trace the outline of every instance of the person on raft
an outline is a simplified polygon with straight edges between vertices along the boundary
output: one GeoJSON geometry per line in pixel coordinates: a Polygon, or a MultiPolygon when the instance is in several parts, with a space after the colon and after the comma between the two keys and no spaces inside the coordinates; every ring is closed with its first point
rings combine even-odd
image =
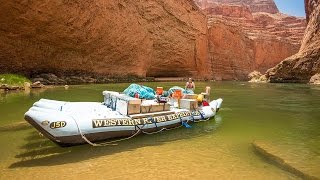
{"type": "Polygon", "coordinates": [[[195,83],[194,83],[192,78],[189,78],[188,82],[186,84],[185,89],[188,90],[192,90],[194,93],[195,87],[195,83]]]}

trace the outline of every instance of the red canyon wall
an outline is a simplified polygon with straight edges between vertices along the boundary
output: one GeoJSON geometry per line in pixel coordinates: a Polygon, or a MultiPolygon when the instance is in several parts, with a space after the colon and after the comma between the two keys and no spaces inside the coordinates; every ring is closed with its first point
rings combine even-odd
{"type": "Polygon", "coordinates": [[[273,14],[278,13],[279,13],[279,11],[276,5],[273,0],[196,0],[197,4],[203,9],[205,9],[211,6],[215,3],[223,4],[227,4],[241,6],[246,6],[250,8],[253,13],[258,12],[264,12],[273,14]]]}
{"type": "Polygon", "coordinates": [[[207,57],[207,24],[205,15],[201,13],[192,0],[152,0],[130,1],[123,0],[113,1],[94,0],[72,1],[57,0],[53,1],[48,0],[40,1],[33,0],[29,1],[11,0],[2,2],[0,6],[0,73],[21,73],[29,76],[41,73],[52,73],[65,75],[72,74],[87,74],[116,76],[121,75],[156,76],[191,76],[210,77],[210,63],[207,57]]]}
{"type": "MultiPolygon", "coordinates": [[[[117,77],[121,76],[162,77],[177,76],[182,77],[189,76],[222,80],[246,80],[249,73],[256,70],[263,73],[269,68],[274,66],[282,60],[298,51],[306,24],[304,19],[281,14],[272,0],[194,0],[178,0],[104,1],[100,0],[66,1],[62,0],[52,1],[23,1],[14,0],[2,2],[0,6],[0,73],[20,73],[29,76],[35,76],[42,73],[52,73],[65,77],[72,76],[110,76],[117,77]],[[200,11],[195,2],[202,8],[200,11]]],[[[309,29],[300,51],[303,53],[313,48],[314,34],[318,33],[316,26],[309,23],[309,29]]],[[[307,3],[307,11],[312,12],[318,2],[314,0],[307,3]]],[[[312,15],[310,15],[310,22],[316,22],[312,15]]]]}
{"type": "Polygon", "coordinates": [[[286,15],[279,12],[273,0],[197,0],[198,4],[208,16],[209,40],[209,57],[211,61],[213,74],[213,78],[217,80],[246,80],[249,73],[255,70],[265,73],[270,68],[274,66],[284,59],[298,52],[305,28],[306,24],[304,19],[286,15]]]}
{"type": "Polygon", "coordinates": [[[320,73],[320,0],[305,0],[308,24],[302,43],[301,47],[298,53],[286,59],[273,68],[269,70],[266,75],[270,82],[308,82],[313,75],[320,73]]]}

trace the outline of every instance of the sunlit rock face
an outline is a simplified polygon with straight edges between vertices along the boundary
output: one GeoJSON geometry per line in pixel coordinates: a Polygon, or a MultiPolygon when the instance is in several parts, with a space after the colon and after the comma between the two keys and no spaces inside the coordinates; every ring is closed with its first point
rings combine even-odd
{"type": "Polygon", "coordinates": [[[320,20],[320,0],[307,0],[305,1],[308,23],[302,43],[301,47],[298,53],[286,59],[273,68],[269,70],[266,75],[270,82],[308,82],[311,78],[313,76],[320,73],[320,20]]]}
{"type": "Polygon", "coordinates": [[[208,39],[209,43],[209,56],[212,66],[213,78],[217,80],[247,80],[248,74],[255,70],[264,73],[270,68],[274,66],[286,58],[298,52],[306,25],[305,19],[286,15],[279,12],[273,0],[262,0],[258,1],[248,0],[196,0],[197,3],[208,17],[208,23],[209,35],[208,39]]]}
{"type": "Polygon", "coordinates": [[[211,6],[215,3],[221,4],[225,4],[241,6],[248,6],[251,10],[253,13],[258,12],[264,12],[274,14],[279,13],[279,11],[276,5],[273,0],[196,0],[196,1],[201,8],[204,9],[205,9],[211,6]]]}
{"type": "Polygon", "coordinates": [[[146,76],[197,76],[202,78],[211,76],[210,62],[207,57],[207,24],[206,17],[191,0],[152,0],[130,1],[121,0],[117,1],[91,0],[75,1],[50,0],[38,1],[25,1],[11,0],[2,2],[0,6],[0,72],[21,73],[29,76],[33,76],[42,73],[52,73],[63,76],[71,74],[76,75],[91,74],[99,76],[123,76],[127,75],[146,76]]]}

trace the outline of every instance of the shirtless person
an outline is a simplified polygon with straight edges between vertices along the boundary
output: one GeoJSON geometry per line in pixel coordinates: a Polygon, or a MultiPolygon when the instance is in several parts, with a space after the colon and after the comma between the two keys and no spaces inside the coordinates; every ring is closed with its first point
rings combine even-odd
{"type": "Polygon", "coordinates": [[[192,79],[193,78],[189,78],[188,82],[186,84],[185,89],[188,90],[192,90],[194,93],[195,88],[195,84],[192,79]]]}

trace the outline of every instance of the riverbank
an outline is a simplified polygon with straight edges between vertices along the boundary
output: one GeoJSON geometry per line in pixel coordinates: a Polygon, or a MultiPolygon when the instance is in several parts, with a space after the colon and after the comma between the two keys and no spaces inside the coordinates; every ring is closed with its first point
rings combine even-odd
{"type": "Polygon", "coordinates": [[[25,90],[33,88],[41,88],[46,87],[39,81],[37,81],[32,83],[31,80],[24,76],[16,74],[0,74],[0,90],[7,91],[21,90],[25,90]]]}
{"type": "Polygon", "coordinates": [[[6,84],[10,85],[21,86],[25,84],[23,83],[31,83],[31,81],[26,77],[21,75],[15,74],[0,74],[0,83],[2,84],[6,84]]]}
{"type": "Polygon", "coordinates": [[[13,74],[0,74],[0,90],[8,91],[11,90],[21,90],[25,89],[26,86],[30,86],[31,81],[27,78],[21,75],[13,74]]]}
{"type": "MultiPolygon", "coordinates": [[[[81,73],[77,74],[62,75],[58,75],[51,73],[43,73],[41,74],[35,75],[29,78],[29,79],[23,76],[18,75],[14,74],[9,74],[14,80],[10,80],[6,82],[0,82],[0,85],[7,84],[1,89],[13,90],[24,89],[24,82],[30,83],[32,82],[37,83],[32,87],[36,88],[43,87],[43,85],[63,86],[68,85],[100,84],[123,83],[146,82],[186,82],[189,77],[143,77],[134,75],[118,76],[109,76],[86,74],[81,73]]],[[[248,75],[249,82],[256,83],[270,83],[265,76],[258,72],[254,71],[248,75]]],[[[309,83],[309,84],[313,84],[317,85],[320,84],[320,74],[316,74],[318,75],[313,76],[309,83]]],[[[194,78],[196,82],[203,82],[214,81],[216,80],[194,78]]],[[[0,80],[2,79],[0,74],[0,80]]],[[[296,81],[291,83],[297,83],[296,81]]]]}
{"type": "MultiPolygon", "coordinates": [[[[91,84],[101,84],[120,83],[124,83],[145,82],[172,82],[187,81],[189,77],[145,77],[133,75],[115,76],[110,76],[112,75],[107,76],[99,75],[85,74],[81,73],[77,74],[62,75],[58,75],[51,73],[45,73],[37,75],[36,75],[30,78],[33,82],[38,81],[46,85],[66,85],[66,84],[70,85],[91,84]]],[[[195,78],[196,81],[208,81],[208,79],[203,79],[195,78]]]]}
{"type": "Polygon", "coordinates": [[[41,74],[35,75],[30,78],[33,82],[39,81],[45,85],[70,85],[91,84],[101,84],[116,83],[137,82],[154,82],[156,78],[150,77],[142,77],[134,75],[116,76],[105,76],[101,75],[85,74],[81,73],[77,74],[62,75],[58,75],[51,73],[43,73],[41,74]]]}

